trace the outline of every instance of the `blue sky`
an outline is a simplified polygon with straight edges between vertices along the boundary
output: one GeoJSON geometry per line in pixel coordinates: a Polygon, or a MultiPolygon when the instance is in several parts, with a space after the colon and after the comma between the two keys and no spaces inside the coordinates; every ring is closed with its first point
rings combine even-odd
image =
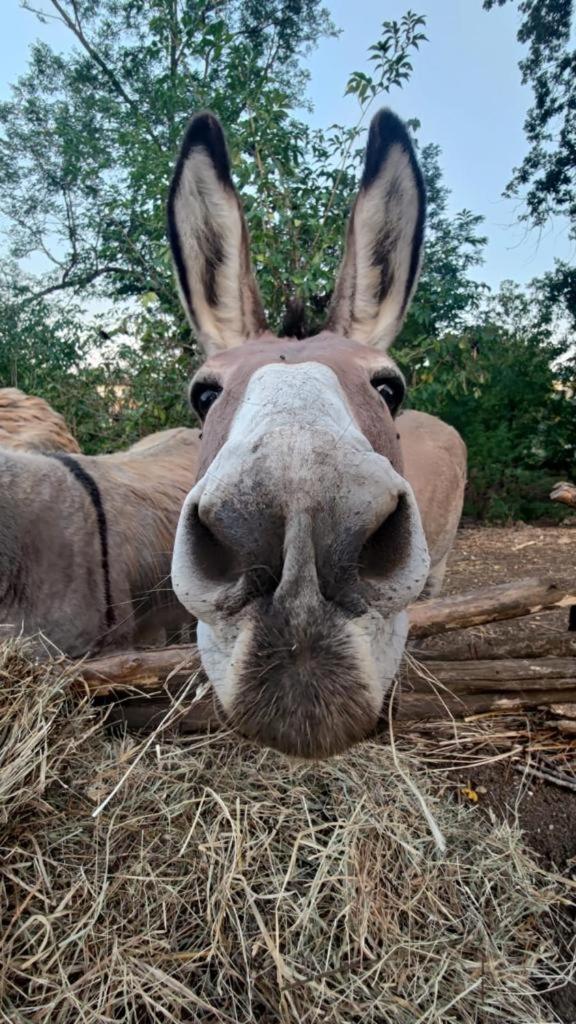
{"type": "MultiPolygon", "coordinates": [[[[357,120],[356,100],[343,95],[349,71],[368,69],[367,49],[378,37],[382,20],[401,17],[408,7],[426,16],[428,41],[414,57],[414,73],[407,87],[382,98],[402,116],[421,119],[420,141],[440,144],[445,181],[452,190],[452,209],[468,208],[486,217],[484,232],[489,238],[485,265],[476,272],[494,288],[505,277],[525,283],[551,267],[556,256],[572,262],[576,257],[576,245],[569,240],[567,222],[558,219],[541,232],[530,231],[516,223],[518,200],[504,200],[501,195],[513,167],[521,161],[526,151],[522,125],[531,97],[530,89],[521,86],[518,62],[524,50],[516,41],[518,16],[515,2],[485,13],[479,0],[325,0],[336,24],[342,31],[338,39],[325,39],[307,61],[311,72],[310,95],[314,105],[313,124],[325,126],[335,121],[351,124],[357,120]]],[[[0,98],[8,98],[10,82],[26,69],[28,47],[39,35],[58,49],[70,46],[68,32],[54,20],[43,26],[32,14],[20,8],[19,0],[2,0],[3,31],[0,37],[0,98]]],[[[37,6],[49,10],[46,0],[38,0],[37,6]]]]}

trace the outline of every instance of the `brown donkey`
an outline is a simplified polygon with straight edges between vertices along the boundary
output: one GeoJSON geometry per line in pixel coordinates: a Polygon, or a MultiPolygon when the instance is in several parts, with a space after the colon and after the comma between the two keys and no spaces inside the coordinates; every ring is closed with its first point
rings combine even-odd
{"type": "Polygon", "coordinates": [[[23,451],[52,452],[65,452],[78,453],[80,449],[75,439],[71,434],[62,415],[58,413],[45,401],[39,397],[26,394],[17,388],[0,388],[0,447],[23,451]]]}
{"type": "Polygon", "coordinates": [[[418,506],[405,475],[395,417],[404,395],[404,379],[386,351],[401,327],[419,272],[425,217],[425,196],[421,173],[406,129],[394,114],[384,109],[371,123],[362,182],[349,223],[345,253],[324,332],[303,341],[276,337],[267,331],[259,294],[251,272],[247,230],[233,182],[223,132],[215,116],[201,113],[189,125],[175,170],[168,201],[169,235],[182,303],[208,358],[191,383],[191,402],[204,425],[198,478],[184,505],[177,532],[172,573],[179,600],[199,619],[198,638],[202,661],[229,722],[243,734],[295,756],[328,757],[372,733],[386,714],[387,698],[404,649],[407,631],[406,606],[420,595],[429,577],[430,560],[418,506]]]}
{"type": "MultiPolygon", "coordinates": [[[[198,431],[179,427],[149,436],[125,451],[109,455],[88,456],[61,452],[46,453],[0,448],[0,637],[40,634],[68,655],[78,656],[104,649],[159,641],[164,635],[190,625],[190,616],[176,599],[170,586],[170,565],[175,532],[182,504],[196,477],[198,431]]],[[[19,436],[14,422],[11,435],[16,442],[19,436]]],[[[41,653],[46,647],[41,639],[36,644],[41,653]]]]}

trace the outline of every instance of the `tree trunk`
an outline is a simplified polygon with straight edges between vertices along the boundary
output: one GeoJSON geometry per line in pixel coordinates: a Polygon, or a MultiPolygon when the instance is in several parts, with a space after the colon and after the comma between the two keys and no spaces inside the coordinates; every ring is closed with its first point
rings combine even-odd
{"type": "Polygon", "coordinates": [[[531,709],[565,700],[570,701],[576,700],[576,678],[572,689],[535,691],[522,693],[511,693],[507,692],[463,694],[457,697],[448,694],[426,695],[419,693],[402,693],[399,704],[398,719],[403,720],[444,719],[448,717],[463,718],[473,715],[491,712],[504,713],[531,709]]]}
{"type": "Polygon", "coordinates": [[[576,689],[576,658],[550,658],[542,657],[534,660],[522,659],[451,661],[439,661],[419,667],[417,662],[404,664],[402,678],[414,692],[427,693],[435,689],[442,693],[444,688],[453,694],[496,693],[519,693],[527,695],[533,691],[576,689]]]}
{"type": "Polygon", "coordinates": [[[197,647],[193,645],[180,645],[150,650],[136,651],[128,651],[113,655],[108,655],[77,663],[80,673],[80,678],[86,685],[91,694],[105,695],[118,688],[127,689],[134,687],[138,690],[156,690],[168,681],[174,672],[188,679],[193,672],[200,671],[200,661],[197,647]]]}

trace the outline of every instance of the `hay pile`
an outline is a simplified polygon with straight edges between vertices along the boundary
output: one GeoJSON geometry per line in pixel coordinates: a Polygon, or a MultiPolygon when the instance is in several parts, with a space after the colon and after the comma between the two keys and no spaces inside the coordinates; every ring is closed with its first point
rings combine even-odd
{"type": "Polygon", "coordinates": [[[150,744],[145,753],[132,738],[112,738],[102,726],[101,713],[70,698],[70,673],[55,662],[50,669],[33,667],[21,645],[10,643],[0,657],[0,1020],[15,1022],[242,1022],[445,1024],[488,1022],[539,1024],[557,1019],[537,992],[559,983],[568,970],[555,946],[550,916],[570,895],[561,882],[539,872],[514,832],[504,825],[492,826],[474,810],[437,794],[412,755],[399,751],[401,768],[415,779],[447,841],[447,855],[438,855],[426,823],[386,747],[372,742],[324,765],[298,765],[227,736],[150,744]],[[92,813],[126,774],[118,793],[95,818],[92,813]]]}

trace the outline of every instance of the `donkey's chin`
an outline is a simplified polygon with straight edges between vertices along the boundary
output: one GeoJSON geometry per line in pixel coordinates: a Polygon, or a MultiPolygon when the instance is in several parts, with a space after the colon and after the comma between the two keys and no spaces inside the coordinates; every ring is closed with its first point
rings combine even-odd
{"type": "Polygon", "coordinates": [[[269,609],[263,614],[255,609],[234,626],[229,623],[222,631],[199,623],[198,639],[204,665],[230,726],[245,737],[293,757],[322,759],[338,754],[380,730],[406,638],[406,616],[401,613],[387,620],[373,612],[354,620],[347,619],[335,608],[328,606],[308,613],[305,620],[295,625],[280,611],[269,609]]]}

